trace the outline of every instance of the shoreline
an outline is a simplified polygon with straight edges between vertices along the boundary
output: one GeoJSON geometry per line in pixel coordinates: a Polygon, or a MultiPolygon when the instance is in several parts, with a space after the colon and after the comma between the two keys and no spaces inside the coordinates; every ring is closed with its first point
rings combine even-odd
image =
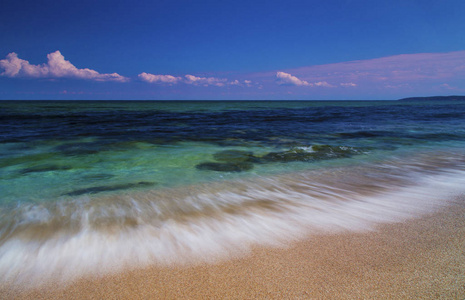
{"type": "Polygon", "coordinates": [[[375,231],[365,232],[347,232],[312,235],[301,241],[293,242],[286,248],[273,248],[257,246],[248,254],[211,264],[201,264],[189,266],[155,266],[127,271],[99,278],[93,277],[83,278],[61,288],[53,284],[36,289],[20,291],[4,286],[0,288],[0,294],[9,299],[79,299],[102,298],[118,299],[153,298],[187,298],[192,299],[249,298],[303,298],[380,298],[427,299],[436,298],[459,299],[465,297],[465,196],[461,195],[449,206],[442,208],[438,212],[402,222],[377,225],[375,231]]]}

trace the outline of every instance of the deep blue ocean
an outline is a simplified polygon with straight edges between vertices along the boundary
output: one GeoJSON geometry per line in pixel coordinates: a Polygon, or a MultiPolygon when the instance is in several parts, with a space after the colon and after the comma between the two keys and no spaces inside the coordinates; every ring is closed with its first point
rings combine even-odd
{"type": "Polygon", "coordinates": [[[158,263],[172,264],[215,260],[246,249],[253,245],[284,245],[289,241],[316,233],[344,230],[372,230],[380,223],[400,221],[434,211],[450,203],[465,190],[465,102],[403,101],[0,101],[0,278],[22,283],[39,283],[54,276],[66,280],[89,274],[104,274],[125,268],[158,263]]]}

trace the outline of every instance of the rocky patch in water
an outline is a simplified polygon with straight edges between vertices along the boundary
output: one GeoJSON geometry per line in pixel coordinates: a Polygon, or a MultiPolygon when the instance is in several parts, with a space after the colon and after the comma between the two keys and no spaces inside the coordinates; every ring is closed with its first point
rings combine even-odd
{"type": "Polygon", "coordinates": [[[27,168],[25,168],[21,170],[21,174],[36,173],[49,172],[58,171],[62,171],[71,170],[72,168],[71,166],[61,165],[47,164],[43,164],[45,165],[39,165],[27,168]]]}
{"type": "Polygon", "coordinates": [[[68,196],[78,196],[86,194],[93,194],[102,192],[106,192],[122,190],[134,188],[140,188],[149,187],[154,185],[157,183],[151,182],[147,182],[141,181],[141,182],[122,184],[108,185],[102,186],[98,186],[87,188],[75,190],[71,192],[63,194],[63,195],[68,196]]]}
{"type": "Polygon", "coordinates": [[[306,148],[299,147],[291,149],[287,151],[275,152],[271,152],[260,158],[264,162],[279,162],[283,163],[290,162],[311,162],[323,160],[342,158],[348,158],[354,155],[363,153],[359,150],[351,147],[338,146],[322,145],[314,145],[314,146],[306,148]]]}
{"type": "Polygon", "coordinates": [[[212,171],[229,172],[240,172],[247,171],[253,169],[253,164],[248,162],[205,162],[197,165],[196,168],[199,170],[208,170],[212,171]]]}
{"type": "Polygon", "coordinates": [[[255,156],[251,151],[229,150],[221,151],[214,154],[213,157],[217,162],[204,162],[197,165],[196,168],[200,170],[205,170],[225,172],[241,172],[253,169],[254,164],[261,163],[277,163],[300,162],[312,162],[331,159],[347,158],[364,153],[361,149],[357,149],[352,147],[323,145],[314,145],[310,147],[295,147],[285,151],[273,152],[268,153],[262,156],[255,156]]]}

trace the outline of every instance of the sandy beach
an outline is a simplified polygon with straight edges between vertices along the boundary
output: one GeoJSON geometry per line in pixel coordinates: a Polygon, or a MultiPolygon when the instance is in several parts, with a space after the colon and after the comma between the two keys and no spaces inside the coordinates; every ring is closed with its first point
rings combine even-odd
{"type": "Polygon", "coordinates": [[[304,240],[296,242],[283,249],[255,247],[249,254],[212,264],[185,266],[156,266],[112,275],[101,278],[83,278],[65,287],[53,285],[33,290],[20,291],[6,287],[0,289],[2,299],[221,299],[282,299],[286,298],[307,299],[463,299],[465,295],[465,197],[460,197],[455,204],[435,213],[401,223],[380,225],[375,232],[355,232],[310,236],[304,240]]]}

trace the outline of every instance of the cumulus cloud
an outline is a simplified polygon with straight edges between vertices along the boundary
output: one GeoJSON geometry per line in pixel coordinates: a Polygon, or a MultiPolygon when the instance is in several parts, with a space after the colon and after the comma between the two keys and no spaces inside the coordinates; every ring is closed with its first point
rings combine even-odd
{"type": "Polygon", "coordinates": [[[239,80],[228,82],[228,80],[223,78],[209,77],[200,77],[188,74],[183,77],[178,77],[170,75],[157,75],[144,72],[137,76],[143,81],[151,83],[166,84],[176,84],[181,83],[199,86],[213,86],[222,87],[228,85],[244,85],[248,86],[252,81],[246,81],[242,84],[239,80]]]}
{"type": "Polygon", "coordinates": [[[357,85],[357,84],[350,82],[348,83],[340,83],[341,86],[346,87],[356,87],[357,85]]]}
{"type": "Polygon", "coordinates": [[[186,81],[186,83],[190,84],[207,86],[211,85],[220,87],[224,86],[227,81],[226,79],[222,79],[213,77],[199,77],[192,75],[185,75],[186,81]]]}
{"type": "Polygon", "coordinates": [[[302,80],[288,73],[283,72],[279,71],[276,75],[277,79],[279,85],[285,85],[300,86],[321,87],[336,87],[332,85],[325,81],[321,81],[310,83],[308,81],[302,80]]]}
{"type": "Polygon", "coordinates": [[[311,86],[326,87],[334,87],[334,86],[325,81],[319,81],[321,82],[316,82],[310,85],[313,85],[311,86]]]}
{"type": "Polygon", "coordinates": [[[7,55],[6,59],[0,60],[0,68],[5,69],[0,75],[8,77],[51,78],[73,78],[100,81],[115,81],[124,82],[129,80],[129,79],[116,73],[106,74],[102,74],[96,71],[87,68],[81,69],[76,68],[72,63],[64,59],[64,56],[58,51],[56,51],[47,55],[48,62],[40,65],[32,65],[27,61],[19,58],[17,54],[13,52],[7,55]]]}
{"type": "Polygon", "coordinates": [[[276,75],[276,76],[278,80],[278,84],[283,85],[305,86],[309,86],[310,85],[307,81],[301,80],[300,79],[296,77],[291,75],[291,74],[279,71],[278,71],[276,75]]]}
{"type": "Polygon", "coordinates": [[[236,80],[229,82],[227,83],[230,85],[238,86],[242,86],[251,87],[252,85],[252,81],[250,80],[246,80],[240,81],[236,79],[236,80]]]}
{"type": "Polygon", "coordinates": [[[156,75],[148,73],[143,72],[137,76],[143,81],[151,83],[160,83],[175,84],[182,80],[182,78],[181,77],[177,77],[170,75],[156,75]]]}

